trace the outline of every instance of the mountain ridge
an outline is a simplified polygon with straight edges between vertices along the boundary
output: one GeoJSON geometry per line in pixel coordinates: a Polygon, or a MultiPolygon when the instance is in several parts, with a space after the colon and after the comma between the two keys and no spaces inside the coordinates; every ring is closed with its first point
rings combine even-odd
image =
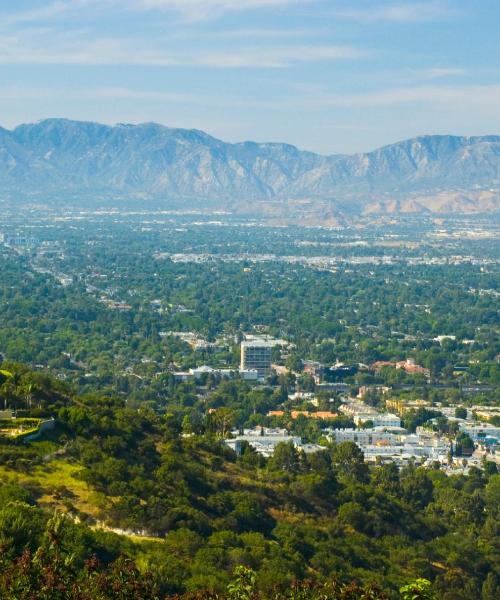
{"type": "Polygon", "coordinates": [[[43,199],[71,196],[92,198],[96,201],[114,199],[137,199],[158,202],[166,207],[216,208],[239,212],[262,211],[262,203],[268,203],[263,212],[282,213],[298,217],[311,213],[338,215],[384,212],[443,212],[448,205],[451,212],[483,212],[500,210],[500,135],[470,136],[424,135],[387,145],[366,153],[323,155],[301,150],[291,144],[272,142],[262,143],[251,141],[228,143],[197,129],[170,128],[156,123],[106,125],[93,122],[54,118],[17,126],[11,130],[0,127],[0,193],[4,198],[43,199]]]}

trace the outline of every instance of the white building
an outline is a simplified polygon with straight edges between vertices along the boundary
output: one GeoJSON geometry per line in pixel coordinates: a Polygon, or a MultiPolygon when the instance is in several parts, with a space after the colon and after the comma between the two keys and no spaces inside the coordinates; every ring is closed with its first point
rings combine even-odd
{"type": "Polygon", "coordinates": [[[399,427],[392,428],[379,427],[363,430],[348,429],[330,430],[330,436],[338,443],[349,441],[356,443],[363,452],[367,461],[376,461],[377,457],[392,461],[400,464],[413,458],[424,458],[433,461],[446,462],[450,448],[447,440],[437,434],[422,430],[416,434],[407,434],[405,430],[399,427]]]}
{"type": "Polygon", "coordinates": [[[258,378],[258,370],[242,369],[230,369],[214,368],[203,364],[202,366],[190,369],[189,374],[196,380],[200,380],[204,374],[214,374],[223,377],[240,377],[247,381],[256,381],[258,378]]]}
{"type": "Polygon", "coordinates": [[[324,449],[323,447],[315,444],[304,444],[300,437],[289,435],[286,429],[273,429],[262,427],[258,427],[251,430],[244,430],[243,434],[240,434],[236,431],[231,432],[235,437],[225,440],[225,444],[231,448],[238,454],[241,452],[241,446],[242,442],[247,442],[260,454],[268,458],[272,456],[277,445],[281,443],[287,443],[292,442],[295,447],[307,454],[319,451],[324,449]]]}
{"type": "Polygon", "coordinates": [[[486,423],[474,424],[466,422],[461,422],[463,423],[459,423],[459,427],[460,431],[466,433],[470,436],[473,441],[480,441],[486,438],[494,438],[500,441],[500,428],[486,423]]]}
{"type": "Polygon", "coordinates": [[[354,422],[358,426],[368,421],[372,421],[374,427],[401,427],[401,419],[397,415],[390,413],[383,413],[369,412],[367,413],[360,413],[356,414],[353,418],[354,422]]]}
{"type": "Polygon", "coordinates": [[[338,443],[349,441],[353,442],[361,446],[376,444],[394,444],[400,441],[401,434],[388,431],[384,428],[354,429],[330,429],[330,437],[338,443]]]}
{"type": "Polygon", "coordinates": [[[260,379],[264,379],[269,376],[271,371],[272,349],[272,344],[260,341],[243,341],[241,344],[241,359],[240,368],[242,371],[255,370],[257,371],[260,379]]]}
{"type": "Polygon", "coordinates": [[[373,423],[375,427],[401,427],[401,419],[397,415],[390,413],[382,413],[384,414],[379,414],[372,418],[373,423]]]}

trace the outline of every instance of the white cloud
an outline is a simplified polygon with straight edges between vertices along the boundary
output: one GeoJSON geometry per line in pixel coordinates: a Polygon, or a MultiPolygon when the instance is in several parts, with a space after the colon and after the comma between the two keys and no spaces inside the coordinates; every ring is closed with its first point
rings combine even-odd
{"type": "Polygon", "coordinates": [[[31,64],[78,65],[140,65],[163,66],[177,66],[181,64],[179,60],[165,52],[144,50],[136,51],[128,45],[117,39],[102,39],[86,41],[71,41],[62,39],[54,40],[45,46],[36,44],[20,43],[20,38],[3,38],[0,42],[0,64],[31,64]]]}
{"type": "Polygon", "coordinates": [[[88,33],[84,31],[69,31],[61,34],[51,30],[24,29],[7,36],[0,37],[0,64],[45,64],[104,65],[133,65],[176,67],[242,68],[246,67],[283,68],[296,64],[359,58],[366,56],[366,52],[349,46],[321,45],[302,45],[264,46],[257,49],[253,46],[232,50],[217,50],[195,49],[180,51],[176,44],[165,46],[165,41],[157,39],[132,41],[126,38],[107,38],[87,39],[88,33]]]}
{"type": "Polygon", "coordinates": [[[193,7],[199,8],[205,6],[211,9],[236,10],[244,10],[256,8],[262,8],[295,4],[299,4],[302,0],[132,0],[138,7],[153,8],[174,8],[180,10],[184,10],[193,7]]]}
{"type": "Polygon", "coordinates": [[[7,14],[0,18],[0,29],[4,30],[0,38],[0,64],[103,65],[137,65],[167,67],[254,68],[283,68],[298,64],[361,58],[369,53],[350,46],[298,43],[305,30],[253,28],[230,31],[224,30],[219,34],[206,29],[201,31],[188,27],[170,27],[173,35],[165,36],[163,29],[160,35],[154,26],[148,36],[148,29],[126,36],[105,37],[96,33],[93,24],[78,19],[80,14],[97,16],[95,11],[111,12],[118,8],[143,11],[166,9],[182,12],[216,10],[239,10],[283,6],[313,1],[308,0],[67,0],[57,0],[41,8],[7,14]],[[238,40],[237,48],[233,48],[232,37],[238,40]],[[255,43],[258,37],[263,43],[255,43]],[[188,38],[195,43],[186,43],[188,38]]]}
{"type": "Polygon", "coordinates": [[[466,72],[462,69],[458,68],[434,67],[436,68],[431,68],[420,71],[416,74],[422,75],[421,76],[426,79],[437,79],[457,76],[462,75],[466,72]]]}
{"type": "Polygon", "coordinates": [[[122,0],[122,2],[126,2],[129,8],[136,10],[152,10],[173,11],[180,15],[183,20],[189,22],[194,22],[217,18],[226,13],[233,12],[242,12],[250,10],[281,8],[313,2],[315,0],[122,0]]]}
{"type": "MultiPolygon", "coordinates": [[[[0,14],[0,25],[4,28],[17,24],[27,23],[39,21],[45,21],[60,17],[72,13],[81,11],[88,8],[92,5],[99,6],[99,0],[57,0],[40,8],[35,8],[30,10],[6,12],[0,14]]],[[[108,0],[102,0],[102,3],[108,2],[108,0]]]]}
{"type": "Polygon", "coordinates": [[[308,93],[306,88],[302,87],[302,98],[298,97],[296,99],[302,106],[310,108],[360,107],[373,108],[416,104],[420,107],[424,105],[452,109],[456,108],[481,110],[481,107],[496,107],[496,113],[500,115],[500,84],[486,85],[452,86],[427,85],[385,89],[363,93],[351,94],[330,93],[315,86],[308,93]]]}
{"type": "MultiPolygon", "coordinates": [[[[496,85],[446,86],[419,86],[404,88],[391,88],[365,93],[331,93],[318,86],[297,85],[289,100],[289,106],[311,109],[316,108],[335,108],[342,107],[363,108],[388,107],[400,105],[422,104],[444,106],[497,105],[500,112],[500,84],[496,85]]],[[[45,99],[77,99],[142,100],[199,103],[220,103],[221,99],[217,95],[212,100],[195,94],[153,90],[145,90],[123,87],[105,87],[73,89],[46,87],[35,87],[10,86],[0,88],[0,99],[30,99],[43,97],[45,99]]],[[[250,99],[242,102],[242,105],[257,108],[268,109],[282,107],[281,101],[277,104],[272,101],[256,101],[250,99]]],[[[228,99],[231,104],[235,99],[228,99]]]]}
{"type": "Polygon", "coordinates": [[[266,8],[294,5],[307,2],[309,0],[130,0],[130,3],[134,5],[138,8],[155,9],[174,9],[182,12],[199,11],[203,12],[215,10],[224,11],[240,11],[253,9],[266,8]]]}
{"type": "Polygon", "coordinates": [[[447,5],[440,2],[414,2],[391,4],[388,5],[378,2],[377,5],[334,10],[333,14],[340,17],[365,21],[388,21],[405,23],[406,22],[417,22],[438,19],[448,16],[451,12],[447,5]]]}
{"type": "MultiPolygon", "coordinates": [[[[135,100],[147,100],[173,102],[191,102],[200,103],[204,101],[199,95],[147,90],[141,90],[119,87],[106,87],[94,89],[83,90],[84,97],[88,98],[124,100],[130,99],[135,100]]],[[[77,97],[82,97],[80,90],[77,97]]]]}
{"type": "Polygon", "coordinates": [[[54,100],[143,100],[178,103],[191,103],[198,104],[205,103],[206,99],[194,94],[189,94],[150,90],[142,90],[120,87],[105,87],[74,89],[70,89],[55,87],[10,86],[0,87],[0,100],[31,100],[35,99],[54,100]]]}
{"type": "MultiPolygon", "coordinates": [[[[199,39],[200,36],[208,37],[214,39],[221,39],[225,38],[232,39],[245,39],[249,38],[253,39],[262,38],[268,38],[274,40],[278,39],[291,38],[308,37],[317,36],[317,32],[312,29],[281,29],[251,28],[234,29],[220,30],[204,35],[197,32],[196,34],[199,39]]],[[[193,35],[191,31],[189,35],[193,35]]]]}
{"type": "Polygon", "coordinates": [[[2,27],[36,21],[44,21],[74,15],[84,14],[89,15],[89,11],[121,11],[126,10],[139,12],[150,11],[169,11],[177,13],[186,21],[197,21],[220,16],[227,12],[233,12],[284,7],[308,3],[315,0],[55,0],[45,6],[28,10],[17,10],[0,13],[2,27]]]}
{"type": "Polygon", "coordinates": [[[201,66],[222,67],[257,67],[284,68],[294,64],[349,59],[356,59],[366,56],[366,52],[348,46],[309,46],[295,45],[297,46],[264,48],[258,50],[240,51],[229,53],[209,53],[196,59],[196,64],[201,66]]]}
{"type": "Polygon", "coordinates": [[[351,98],[353,102],[361,106],[387,106],[403,104],[422,103],[438,105],[442,107],[469,106],[500,103],[500,85],[444,86],[433,86],[429,85],[403,89],[389,89],[384,91],[351,98]]]}

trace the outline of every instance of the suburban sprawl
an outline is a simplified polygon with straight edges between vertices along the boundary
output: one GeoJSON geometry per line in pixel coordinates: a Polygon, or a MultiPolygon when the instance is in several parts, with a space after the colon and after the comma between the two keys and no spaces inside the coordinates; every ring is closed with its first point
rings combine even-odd
{"type": "MultiPolygon", "coordinates": [[[[67,208],[7,205],[0,219],[2,274],[0,285],[0,474],[6,501],[0,508],[0,521],[19,554],[37,577],[46,577],[35,552],[54,536],[74,552],[78,576],[91,585],[85,561],[97,555],[111,581],[123,568],[120,556],[132,556],[141,585],[168,595],[227,589],[242,563],[237,585],[254,576],[264,594],[310,578],[317,585],[336,574],[339,598],[361,598],[365,592],[398,599],[399,589],[414,580],[408,589],[429,588],[445,600],[495,599],[497,591],[498,493],[500,478],[500,374],[498,222],[478,216],[368,218],[348,227],[299,227],[197,212],[67,208]]],[[[6,562],[6,577],[19,563],[6,562]]]]}

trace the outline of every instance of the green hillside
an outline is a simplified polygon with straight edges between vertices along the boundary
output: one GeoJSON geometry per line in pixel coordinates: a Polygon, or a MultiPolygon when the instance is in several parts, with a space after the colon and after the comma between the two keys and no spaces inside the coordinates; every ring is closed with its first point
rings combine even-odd
{"type": "Polygon", "coordinates": [[[216,413],[205,417],[198,434],[185,433],[185,420],[181,412],[159,415],[147,408],[129,409],[123,400],[95,396],[77,398],[60,382],[14,365],[15,376],[0,386],[0,394],[18,395],[31,380],[31,418],[56,417],[57,427],[32,443],[6,436],[0,437],[0,540],[5,572],[19,573],[19,560],[34,560],[54,526],[53,513],[68,515],[63,521],[56,517],[58,551],[73,571],[71,577],[81,577],[85,566],[94,555],[102,572],[118,568],[114,562],[128,556],[147,580],[159,594],[193,593],[203,589],[221,593],[226,590],[235,568],[242,564],[256,572],[256,591],[269,595],[274,590],[289,590],[295,580],[353,582],[386,590],[390,598],[400,598],[398,588],[420,576],[431,581],[437,597],[448,600],[498,597],[500,476],[491,464],[484,472],[472,469],[469,475],[448,477],[438,470],[424,470],[410,466],[400,471],[391,466],[367,468],[357,447],[349,443],[326,447],[322,452],[306,456],[287,443],[279,447],[272,459],[266,460],[247,447],[239,458],[217,438],[216,413]]]}

